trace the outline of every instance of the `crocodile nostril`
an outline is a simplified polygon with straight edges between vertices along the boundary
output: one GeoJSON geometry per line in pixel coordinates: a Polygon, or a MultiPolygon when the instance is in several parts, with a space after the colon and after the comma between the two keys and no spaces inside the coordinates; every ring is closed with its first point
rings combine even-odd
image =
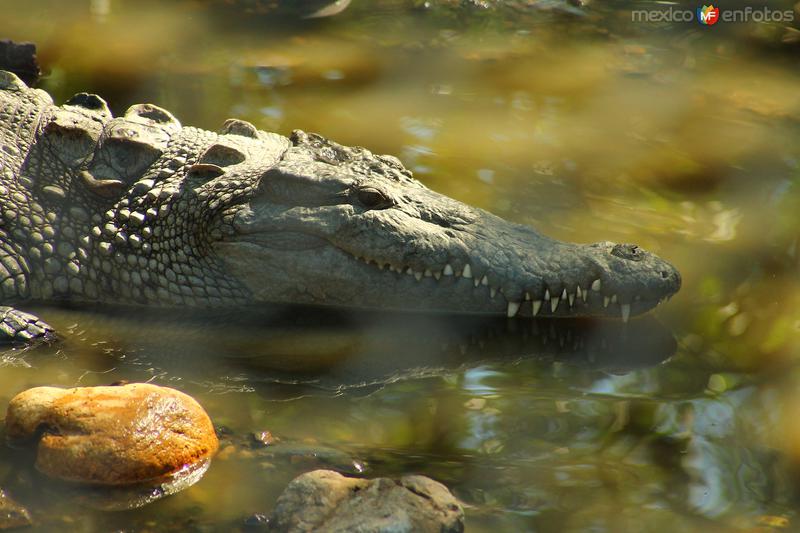
{"type": "Polygon", "coordinates": [[[665,270],[662,270],[660,273],[661,277],[664,279],[668,279],[669,275],[669,272],[665,270]]]}

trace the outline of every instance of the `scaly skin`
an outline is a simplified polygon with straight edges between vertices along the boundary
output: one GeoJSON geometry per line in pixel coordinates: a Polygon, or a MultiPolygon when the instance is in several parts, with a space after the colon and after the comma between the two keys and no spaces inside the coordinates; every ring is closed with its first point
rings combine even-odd
{"type": "MultiPolygon", "coordinates": [[[[28,88],[12,74],[0,70],[0,303],[12,305],[25,301],[64,301],[214,308],[265,302],[532,316],[627,316],[647,311],[680,289],[680,275],[669,263],[632,245],[607,243],[584,245],[559,242],[427,189],[394,157],[375,155],[363,148],[342,146],[317,135],[295,131],[290,138],[260,131],[246,121],[228,120],[220,134],[181,125],[169,112],[149,104],[132,106],[121,118],[113,118],[102,98],[82,92],[58,108],[42,90],[28,88]]],[[[45,323],[13,308],[1,308],[0,338],[28,340],[53,334],[45,323]]]]}

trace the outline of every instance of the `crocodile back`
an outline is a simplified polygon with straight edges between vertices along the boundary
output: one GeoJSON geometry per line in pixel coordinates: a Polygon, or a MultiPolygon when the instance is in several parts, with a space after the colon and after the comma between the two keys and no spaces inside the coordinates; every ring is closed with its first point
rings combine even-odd
{"type": "Polygon", "coordinates": [[[36,138],[42,116],[53,104],[51,97],[42,90],[29,88],[12,73],[0,70],[0,185],[10,188],[9,193],[17,192],[22,195],[22,191],[16,191],[21,167],[36,138]]]}

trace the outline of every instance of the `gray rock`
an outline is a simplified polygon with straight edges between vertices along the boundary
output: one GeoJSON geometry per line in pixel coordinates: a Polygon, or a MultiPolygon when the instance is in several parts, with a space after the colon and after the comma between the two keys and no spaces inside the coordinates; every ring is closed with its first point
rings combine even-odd
{"type": "Polygon", "coordinates": [[[371,480],[346,477],[336,472],[325,470],[317,470],[299,476],[290,483],[278,500],[270,519],[270,530],[281,532],[355,532],[359,533],[446,532],[462,532],[464,528],[464,513],[459,503],[444,485],[423,476],[406,476],[398,480],[379,478],[371,480]]]}
{"type": "Polygon", "coordinates": [[[32,525],[32,521],[28,510],[23,507],[10,498],[1,488],[0,491],[0,530],[3,530],[32,525]]]}

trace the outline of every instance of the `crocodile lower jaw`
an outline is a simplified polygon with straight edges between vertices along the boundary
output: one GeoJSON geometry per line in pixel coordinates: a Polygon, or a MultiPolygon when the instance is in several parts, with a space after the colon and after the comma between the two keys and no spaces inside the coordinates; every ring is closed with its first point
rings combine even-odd
{"type": "Polygon", "coordinates": [[[649,300],[636,295],[623,301],[617,294],[605,292],[600,279],[596,279],[584,286],[576,285],[570,290],[562,284],[555,288],[546,287],[540,291],[525,291],[520,299],[509,298],[502,287],[493,285],[489,281],[490,271],[475,276],[474,269],[470,263],[455,267],[448,262],[441,268],[428,268],[420,269],[405,265],[397,265],[363,257],[351,256],[363,263],[395,277],[397,282],[407,278],[423,284],[428,280],[436,287],[449,280],[462,286],[471,286],[473,290],[483,292],[488,300],[495,300],[499,295],[507,301],[506,315],[510,318],[520,315],[533,317],[542,316],[598,316],[619,317],[626,323],[630,317],[646,312],[667,301],[671,297],[665,297],[659,300],[649,300]]]}

